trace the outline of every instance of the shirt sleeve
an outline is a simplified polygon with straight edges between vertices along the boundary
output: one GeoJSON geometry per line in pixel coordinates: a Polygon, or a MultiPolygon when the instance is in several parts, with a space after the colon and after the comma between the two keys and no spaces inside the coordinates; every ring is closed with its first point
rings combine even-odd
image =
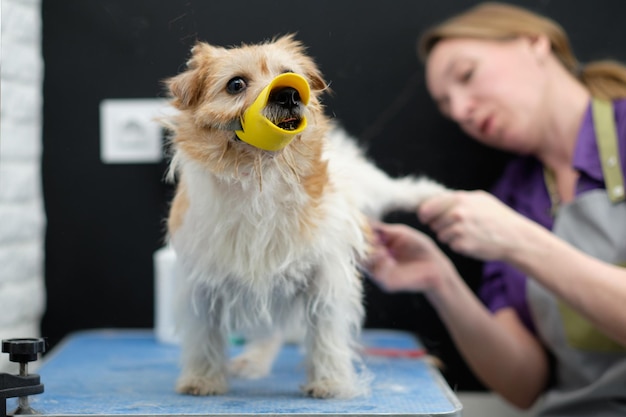
{"type": "Polygon", "coordinates": [[[483,271],[483,278],[479,293],[480,298],[491,312],[495,312],[502,308],[511,306],[511,303],[507,296],[507,276],[510,271],[507,271],[506,265],[498,261],[489,261],[484,264],[483,271]]]}
{"type": "MultiPolygon", "coordinates": [[[[539,162],[531,158],[524,157],[513,160],[509,163],[498,182],[492,188],[491,193],[505,204],[521,214],[550,228],[551,219],[549,217],[549,199],[546,194],[543,176],[543,170],[539,162]]],[[[483,267],[483,279],[478,294],[480,298],[488,309],[494,313],[503,308],[511,307],[516,311],[521,320],[532,332],[534,328],[526,298],[526,285],[527,279],[523,273],[506,263],[499,261],[486,261],[483,267]]]]}
{"type": "MultiPolygon", "coordinates": [[[[511,305],[507,295],[507,284],[511,270],[507,265],[499,261],[485,261],[483,268],[483,278],[479,293],[481,299],[490,311],[495,312],[500,309],[511,305]]],[[[491,193],[501,201],[509,206],[513,206],[513,198],[512,196],[515,185],[519,162],[513,159],[506,167],[501,177],[492,188],[491,193]]]]}

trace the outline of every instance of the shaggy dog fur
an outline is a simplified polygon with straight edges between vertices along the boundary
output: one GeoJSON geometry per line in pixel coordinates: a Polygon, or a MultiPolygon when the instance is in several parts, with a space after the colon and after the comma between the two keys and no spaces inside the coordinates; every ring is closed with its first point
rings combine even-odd
{"type": "Polygon", "coordinates": [[[178,182],[168,221],[169,234],[184,274],[178,285],[177,318],[182,343],[182,371],[176,386],[179,392],[197,396],[226,393],[228,371],[244,377],[260,377],[268,373],[282,342],[285,326],[296,317],[305,328],[307,379],[303,392],[317,398],[356,396],[368,390],[358,366],[358,340],[364,312],[358,263],[366,259],[372,236],[367,217],[378,217],[388,210],[415,210],[423,199],[444,190],[440,185],[423,178],[392,179],[365,159],[357,145],[326,118],[318,97],[328,88],[315,63],[291,35],[261,44],[224,48],[197,42],[185,71],[166,81],[177,114],[168,121],[173,147],[171,174],[178,182]],[[267,115],[285,126],[306,116],[309,126],[286,147],[275,152],[261,150],[239,140],[234,132],[244,111],[272,79],[283,72],[294,72],[304,77],[312,88],[309,104],[295,103],[288,121],[276,103],[268,103],[267,115]],[[228,365],[227,336],[234,331],[244,333],[250,342],[243,354],[228,365]]]}

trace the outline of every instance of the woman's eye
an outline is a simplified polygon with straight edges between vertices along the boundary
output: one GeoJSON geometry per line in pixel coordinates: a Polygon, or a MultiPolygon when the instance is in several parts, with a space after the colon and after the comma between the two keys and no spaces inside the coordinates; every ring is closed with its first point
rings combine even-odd
{"type": "Polygon", "coordinates": [[[235,77],[228,81],[227,86],[227,92],[230,94],[238,94],[245,90],[247,86],[247,84],[245,80],[241,77],[235,77]]]}
{"type": "Polygon", "coordinates": [[[474,69],[472,69],[474,68],[463,71],[460,76],[460,78],[461,82],[465,83],[469,81],[473,75],[474,69]]]}

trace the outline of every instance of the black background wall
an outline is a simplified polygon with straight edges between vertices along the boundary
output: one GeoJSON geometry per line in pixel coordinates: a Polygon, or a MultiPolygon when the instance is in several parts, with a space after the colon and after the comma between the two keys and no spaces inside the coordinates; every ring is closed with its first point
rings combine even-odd
{"type": "MultiPolygon", "coordinates": [[[[99,103],[106,98],[163,98],[160,81],[180,71],[196,38],[221,45],[263,41],[278,34],[296,32],[333,86],[335,94],[324,98],[328,113],[339,121],[367,147],[370,157],[391,174],[427,174],[450,186],[465,189],[488,188],[501,170],[507,156],[481,146],[463,136],[457,128],[439,116],[424,87],[423,70],[415,55],[415,42],[421,30],[446,16],[478,2],[466,0],[321,0],[304,2],[295,0],[182,1],[126,0],[43,0],[43,50],[45,63],[43,172],[45,203],[48,220],[45,272],[49,299],[41,331],[53,345],[71,331],[92,328],[152,327],[153,321],[153,253],[163,244],[163,222],[173,187],[163,181],[166,164],[102,164],[99,154],[99,103]]],[[[515,2],[559,20],[571,36],[575,51],[582,62],[610,56],[626,62],[626,3],[619,0],[530,0],[515,2]]],[[[482,389],[466,368],[433,310],[420,295],[388,295],[367,284],[367,326],[405,329],[419,334],[428,347],[446,363],[445,378],[457,389],[482,389]]],[[[473,289],[477,284],[481,264],[465,258],[452,256],[473,289]]],[[[394,215],[389,219],[417,225],[411,215],[394,215]]]]}

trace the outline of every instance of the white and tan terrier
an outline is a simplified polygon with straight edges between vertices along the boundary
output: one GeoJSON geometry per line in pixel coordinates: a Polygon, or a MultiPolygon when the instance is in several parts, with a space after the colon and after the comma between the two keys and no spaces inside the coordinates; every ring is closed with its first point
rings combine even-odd
{"type": "Polygon", "coordinates": [[[226,393],[228,372],[245,377],[260,377],[268,373],[282,343],[285,327],[296,319],[305,330],[307,379],[303,392],[315,398],[348,398],[368,392],[359,369],[359,335],[364,314],[359,263],[366,259],[372,236],[367,217],[377,218],[389,210],[415,210],[422,200],[443,190],[442,186],[425,178],[392,179],[365,159],[359,147],[325,116],[319,97],[328,87],[312,59],[306,55],[302,44],[289,35],[262,44],[225,48],[197,42],[185,71],[166,81],[177,114],[165,123],[171,131],[173,152],[170,175],[178,182],[168,221],[169,237],[184,273],[177,285],[177,320],[182,346],[182,371],[176,386],[178,392],[200,396],[226,393]],[[227,343],[230,332],[244,333],[248,342],[245,351],[228,365],[227,343]]]}

